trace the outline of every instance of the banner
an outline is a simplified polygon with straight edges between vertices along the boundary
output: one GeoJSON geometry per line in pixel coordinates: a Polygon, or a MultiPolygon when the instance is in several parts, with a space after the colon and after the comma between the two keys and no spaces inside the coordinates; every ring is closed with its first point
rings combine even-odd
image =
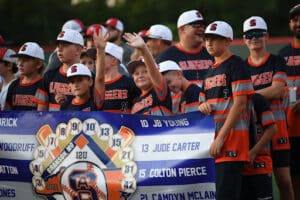
{"type": "Polygon", "coordinates": [[[192,200],[215,199],[215,183],[214,160],[209,156],[208,151],[214,137],[214,123],[212,117],[207,117],[198,112],[175,116],[165,117],[106,113],[108,112],[77,112],[73,111],[59,112],[6,112],[0,112],[0,199],[25,200],[45,199],[88,200],[94,199],[109,200],[192,200]]]}

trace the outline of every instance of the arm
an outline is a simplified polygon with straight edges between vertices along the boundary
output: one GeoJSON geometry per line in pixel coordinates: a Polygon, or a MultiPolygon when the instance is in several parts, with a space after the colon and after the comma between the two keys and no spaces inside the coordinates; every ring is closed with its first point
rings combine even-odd
{"type": "Polygon", "coordinates": [[[285,90],[285,84],[284,82],[274,81],[273,81],[271,86],[266,88],[261,89],[256,91],[256,93],[258,93],[265,97],[268,100],[276,99],[280,99],[284,96],[285,90]]]}
{"type": "MultiPolygon", "coordinates": [[[[102,36],[101,29],[100,29],[98,33],[95,30],[93,37],[94,43],[97,50],[96,59],[96,64],[94,89],[96,93],[96,95],[100,97],[100,99],[97,99],[98,104],[102,104],[104,100],[105,94],[104,96],[105,90],[105,83],[104,85],[105,79],[105,48],[108,35],[105,35],[105,37],[102,36]]],[[[102,107],[99,105],[97,105],[97,107],[102,107]]]]}
{"type": "Polygon", "coordinates": [[[156,87],[160,88],[163,83],[163,78],[157,67],[156,63],[153,57],[143,39],[138,35],[134,33],[134,34],[129,33],[125,33],[123,37],[127,41],[128,45],[139,50],[140,50],[141,53],[144,59],[144,61],[152,82],[154,85],[156,87]]]}
{"type": "Polygon", "coordinates": [[[264,147],[266,145],[271,141],[273,136],[275,135],[277,131],[277,127],[275,123],[271,124],[270,124],[265,127],[263,136],[261,137],[255,145],[250,151],[250,159],[251,163],[252,163],[256,156],[259,151],[261,151],[264,147]]]}
{"type": "Polygon", "coordinates": [[[217,157],[220,153],[223,146],[224,140],[230,131],[236,124],[240,118],[242,113],[241,111],[245,109],[247,101],[247,97],[246,95],[243,95],[239,96],[234,96],[234,101],[233,105],[230,110],[228,115],[222,127],[218,133],[218,135],[215,139],[210,148],[210,153],[213,157],[217,157]]]}

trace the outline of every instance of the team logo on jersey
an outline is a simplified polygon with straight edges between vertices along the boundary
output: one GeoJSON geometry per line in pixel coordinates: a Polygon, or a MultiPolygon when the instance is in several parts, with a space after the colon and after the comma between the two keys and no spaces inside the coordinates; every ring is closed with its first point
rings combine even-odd
{"type": "Polygon", "coordinates": [[[136,189],[136,182],[135,175],[137,171],[137,166],[133,159],[134,155],[133,149],[130,146],[134,139],[134,132],[129,128],[122,126],[118,131],[114,131],[113,127],[108,123],[100,123],[93,118],[89,118],[83,121],[77,118],[72,118],[66,123],[59,123],[54,130],[47,124],[42,126],[37,133],[37,139],[40,145],[34,151],[34,159],[30,164],[30,170],[33,175],[32,182],[36,193],[45,196],[49,199],[83,200],[91,200],[95,199],[106,200],[126,200],[136,189]]]}
{"type": "Polygon", "coordinates": [[[252,26],[256,26],[256,19],[252,19],[251,18],[250,23],[251,28],[252,26]]]}

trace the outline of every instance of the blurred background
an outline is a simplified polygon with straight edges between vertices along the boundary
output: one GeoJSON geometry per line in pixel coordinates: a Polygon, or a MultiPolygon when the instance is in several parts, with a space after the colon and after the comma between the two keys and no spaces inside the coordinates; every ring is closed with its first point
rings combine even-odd
{"type": "MultiPolygon", "coordinates": [[[[286,0],[270,0],[266,1],[258,0],[245,1],[237,0],[0,0],[0,34],[6,40],[8,45],[16,47],[28,41],[34,41],[46,47],[52,47],[63,24],[69,19],[78,18],[87,26],[96,23],[104,23],[109,17],[116,17],[123,21],[126,32],[137,32],[142,29],[148,29],[151,25],[159,23],[169,26],[173,32],[174,40],[178,40],[176,24],[178,16],[184,11],[191,9],[196,9],[200,11],[208,23],[217,20],[223,20],[231,24],[234,30],[235,38],[242,38],[242,22],[250,16],[257,15],[262,16],[268,24],[269,30],[271,37],[286,37],[290,36],[288,25],[288,11],[299,2],[286,0]]],[[[271,46],[271,51],[275,51],[282,46],[279,45],[287,42],[286,38],[282,38],[272,42],[276,46],[271,46]]],[[[243,55],[245,54],[243,47],[240,50],[241,41],[237,41],[234,45],[233,50],[243,55]]]]}

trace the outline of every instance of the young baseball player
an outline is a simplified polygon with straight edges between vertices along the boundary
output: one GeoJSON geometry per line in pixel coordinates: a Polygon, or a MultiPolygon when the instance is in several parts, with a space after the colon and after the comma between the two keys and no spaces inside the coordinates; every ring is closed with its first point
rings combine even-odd
{"type": "Polygon", "coordinates": [[[250,53],[246,61],[247,63],[247,68],[250,74],[255,91],[263,96],[267,99],[274,114],[274,115],[278,129],[277,133],[272,140],[272,150],[273,170],[280,193],[281,199],[294,199],[289,167],[290,165],[289,157],[290,151],[290,147],[287,130],[286,121],[282,98],[283,98],[285,91],[284,92],[287,78],[285,70],[286,65],[284,59],[279,56],[271,55],[266,48],[266,43],[268,36],[267,29],[267,25],[263,18],[256,16],[252,16],[243,22],[244,41],[248,48],[250,53]]]}
{"type": "Polygon", "coordinates": [[[210,55],[214,56],[215,62],[207,71],[204,78],[203,91],[201,94],[199,110],[205,114],[214,116],[216,131],[215,139],[210,147],[210,155],[215,158],[216,178],[216,200],[228,199],[235,200],[240,198],[241,187],[242,183],[242,174],[244,163],[249,161],[249,135],[250,103],[249,105],[250,95],[254,94],[253,86],[246,70],[244,61],[239,57],[234,55],[228,50],[233,37],[233,32],[231,26],[227,23],[223,21],[215,21],[208,25],[205,31],[205,37],[206,47],[210,55]]]}
{"type": "Polygon", "coordinates": [[[92,73],[95,73],[95,69],[96,55],[96,48],[91,48],[87,49],[88,50],[82,52],[80,56],[80,63],[85,65],[89,68],[92,73]]]}
{"type": "Polygon", "coordinates": [[[8,89],[10,84],[17,78],[15,74],[18,70],[17,65],[17,59],[10,56],[16,54],[16,52],[11,49],[6,48],[2,47],[4,48],[0,48],[0,76],[2,77],[3,83],[2,81],[2,86],[0,92],[0,110],[1,110],[5,107],[5,103],[8,89]]]}
{"type": "MultiPolygon", "coordinates": [[[[103,111],[118,113],[131,113],[131,108],[133,104],[135,99],[139,96],[140,92],[138,88],[136,87],[132,78],[122,74],[119,72],[118,67],[122,60],[123,51],[122,48],[115,44],[110,42],[106,42],[107,38],[108,40],[107,34],[104,38],[101,34],[97,39],[102,42],[101,43],[105,41],[105,46],[103,54],[104,54],[104,58],[100,57],[101,61],[101,65],[103,65],[105,81],[105,99],[103,107],[103,111]]],[[[102,48],[97,48],[97,52],[102,51],[102,48]]]]}
{"type": "Polygon", "coordinates": [[[62,104],[60,110],[67,110],[90,111],[94,111],[99,110],[102,108],[104,100],[104,75],[99,82],[99,73],[95,76],[99,84],[95,84],[94,92],[92,94],[90,89],[93,85],[93,81],[92,74],[88,67],[80,63],[71,65],[67,72],[67,76],[74,98],[67,101],[62,104]],[[100,86],[100,88],[96,87],[100,86]]]}
{"type": "Polygon", "coordinates": [[[199,111],[198,106],[199,108],[199,97],[201,89],[200,87],[199,87],[195,84],[193,84],[185,78],[182,72],[182,70],[176,62],[169,60],[168,61],[164,61],[160,63],[159,64],[159,70],[162,74],[169,88],[173,94],[172,97],[172,110],[173,114],[179,114],[191,112],[195,111],[199,111]],[[176,100],[180,100],[177,104],[176,100]],[[177,95],[179,96],[177,99],[177,95]]]}
{"type": "Polygon", "coordinates": [[[285,103],[287,106],[286,111],[287,115],[288,131],[290,142],[291,148],[290,157],[290,165],[292,182],[294,190],[295,198],[296,200],[300,200],[300,159],[299,155],[300,149],[300,89],[300,4],[296,4],[289,12],[289,28],[293,35],[293,38],[290,44],[281,49],[279,53],[286,61],[287,85],[286,90],[289,98],[285,98],[285,103]]]}
{"type": "Polygon", "coordinates": [[[63,63],[62,66],[57,69],[49,70],[44,74],[42,83],[37,91],[36,95],[36,99],[38,103],[38,110],[47,110],[52,111],[59,110],[62,103],[72,98],[73,98],[72,92],[69,84],[67,78],[67,71],[71,65],[76,63],[80,63],[80,56],[83,50],[84,43],[82,35],[77,31],[69,29],[65,29],[58,34],[57,41],[57,52],[59,60],[63,63]]]}
{"type": "Polygon", "coordinates": [[[20,78],[13,81],[10,85],[8,89],[5,106],[5,110],[37,110],[37,104],[34,99],[36,91],[39,88],[42,81],[42,77],[41,74],[44,67],[44,52],[42,48],[38,44],[34,42],[28,42],[23,44],[19,50],[17,54],[11,56],[18,58],[18,66],[20,74],[20,78]]]}
{"type": "Polygon", "coordinates": [[[272,161],[270,149],[270,143],[273,136],[277,133],[277,128],[273,114],[271,109],[266,99],[262,95],[255,93],[251,98],[253,106],[250,128],[250,148],[251,148],[249,153],[250,157],[250,163],[246,163],[244,167],[242,185],[241,200],[266,199],[273,199],[272,180],[272,161]]]}
{"type": "Polygon", "coordinates": [[[137,87],[141,90],[141,94],[133,106],[131,112],[133,114],[158,115],[163,116],[171,115],[172,106],[172,102],[170,92],[168,87],[163,77],[159,71],[153,57],[143,39],[137,34],[125,33],[123,37],[131,47],[139,49],[144,59],[145,60],[139,60],[133,61],[128,64],[127,68],[129,72],[132,76],[137,87]]]}

